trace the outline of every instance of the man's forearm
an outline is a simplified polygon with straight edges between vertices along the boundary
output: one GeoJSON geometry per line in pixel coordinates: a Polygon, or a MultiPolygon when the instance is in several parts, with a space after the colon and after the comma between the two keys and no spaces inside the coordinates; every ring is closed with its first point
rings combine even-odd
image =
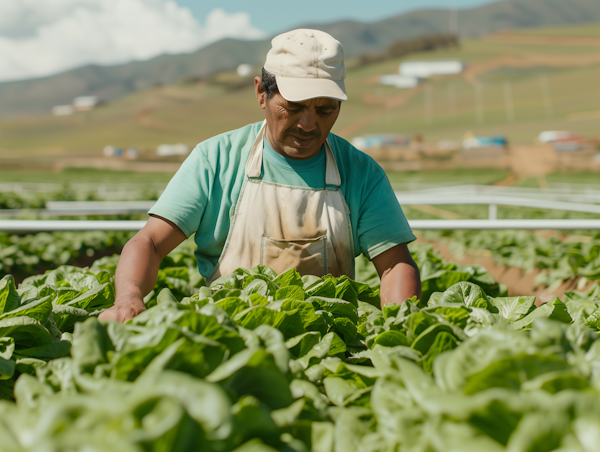
{"type": "Polygon", "coordinates": [[[417,295],[417,299],[421,299],[421,287],[419,271],[417,266],[408,263],[400,262],[391,268],[385,271],[381,278],[380,297],[382,306],[387,303],[401,303],[405,300],[417,295]]]}
{"type": "Polygon", "coordinates": [[[151,240],[138,234],[128,242],[124,248],[116,270],[115,281],[116,297],[115,304],[125,303],[132,298],[137,299],[142,298],[151,291],[156,282],[158,272],[161,258],[151,240]]]}

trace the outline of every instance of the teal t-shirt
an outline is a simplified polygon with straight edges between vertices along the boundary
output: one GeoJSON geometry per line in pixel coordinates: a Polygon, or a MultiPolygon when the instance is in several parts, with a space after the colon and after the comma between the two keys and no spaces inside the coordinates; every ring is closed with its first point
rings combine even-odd
{"type": "MultiPolygon", "coordinates": [[[[246,163],[253,143],[263,123],[256,123],[211,138],[197,145],[173,177],[149,214],[163,217],[178,226],[188,237],[195,233],[196,253],[200,273],[206,277],[210,276],[221,254],[230,226],[230,221],[244,181],[246,163]]],[[[373,159],[358,150],[345,140],[330,133],[328,138],[339,170],[342,182],[340,189],[349,208],[356,257],[362,253],[371,259],[398,244],[409,242],[415,239],[384,171],[373,159]]],[[[324,188],[326,162],[325,153],[323,149],[314,157],[304,160],[289,159],[273,150],[265,139],[263,157],[263,180],[284,185],[324,188]]]]}

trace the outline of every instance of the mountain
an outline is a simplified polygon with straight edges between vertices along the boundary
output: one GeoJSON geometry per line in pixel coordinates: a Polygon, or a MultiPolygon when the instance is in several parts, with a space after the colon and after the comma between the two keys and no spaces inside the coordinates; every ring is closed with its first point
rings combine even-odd
{"type": "MultiPolygon", "coordinates": [[[[164,55],[145,61],[137,61],[115,66],[89,65],[44,78],[0,83],[0,118],[48,112],[54,105],[67,104],[76,96],[94,94],[107,102],[132,92],[149,88],[158,84],[171,84],[188,77],[201,77],[225,70],[230,70],[242,63],[261,65],[270,46],[270,40],[256,41],[245,41],[226,39],[210,45],[190,54],[164,55]]],[[[458,32],[461,36],[477,36],[505,29],[586,23],[600,21],[600,0],[505,0],[471,9],[461,10],[456,13],[458,32]]],[[[449,10],[429,9],[411,12],[373,23],[364,23],[348,21],[320,24],[306,24],[301,27],[318,29],[328,32],[342,42],[347,58],[362,54],[383,53],[393,41],[429,34],[448,32],[451,23],[449,10]]]]}

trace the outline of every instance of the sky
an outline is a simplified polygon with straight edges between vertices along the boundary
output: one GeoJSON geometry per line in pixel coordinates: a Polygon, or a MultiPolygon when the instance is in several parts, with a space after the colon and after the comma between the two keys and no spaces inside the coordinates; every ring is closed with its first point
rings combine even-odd
{"type": "Polygon", "coordinates": [[[467,8],[491,2],[488,0],[304,0],[300,2],[285,0],[254,2],[235,0],[208,1],[200,0],[0,0],[0,81],[17,80],[50,75],[87,64],[115,65],[135,60],[144,60],[166,53],[174,54],[192,52],[212,42],[228,37],[243,39],[263,39],[296,26],[349,19],[365,22],[372,22],[413,10],[429,7],[456,8],[467,8]]]}
{"type": "Polygon", "coordinates": [[[331,22],[348,19],[364,22],[373,22],[414,10],[429,8],[469,8],[492,2],[492,0],[326,0],[303,0],[299,2],[288,0],[275,0],[258,2],[259,7],[254,11],[247,0],[223,0],[217,3],[200,0],[177,0],[178,4],[189,8],[195,16],[201,18],[206,16],[216,4],[227,12],[247,11],[251,18],[252,24],[270,35],[288,30],[292,27],[325,22],[331,22]]]}

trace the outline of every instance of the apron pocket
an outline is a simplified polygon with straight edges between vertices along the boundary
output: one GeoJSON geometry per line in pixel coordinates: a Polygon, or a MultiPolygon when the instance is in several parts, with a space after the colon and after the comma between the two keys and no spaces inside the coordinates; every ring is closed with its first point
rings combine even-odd
{"type": "Polygon", "coordinates": [[[260,264],[272,268],[278,275],[292,268],[296,268],[301,275],[313,275],[321,277],[328,273],[327,252],[327,235],[309,239],[284,240],[263,236],[261,246],[260,264]]]}

